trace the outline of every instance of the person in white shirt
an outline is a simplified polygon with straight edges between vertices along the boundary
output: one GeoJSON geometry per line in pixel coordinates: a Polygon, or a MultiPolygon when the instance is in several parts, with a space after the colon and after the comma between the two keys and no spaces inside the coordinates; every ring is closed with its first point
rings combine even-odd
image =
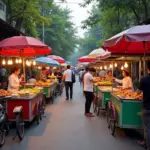
{"type": "Polygon", "coordinates": [[[121,84],[122,84],[122,90],[134,91],[133,90],[133,85],[131,77],[129,76],[129,72],[127,70],[123,70],[122,73],[123,78],[124,79],[120,80],[116,78],[113,78],[115,81],[121,84]]]}
{"type": "Polygon", "coordinates": [[[9,76],[8,80],[9,82],[8,86],[8,90],[13,92],[13,93],[18,91],[20,87],[20,83],[24,77],[23,73],[20,78],[19,80],[19,77],[18,77],[20,73],[20,68],[15,67],[12,72],[13,73],[9,76]]]}
{"type": "Polygon", "coordinates": [[[79,73],[79,79],[80,85],[82,82],[82,77],[84,70],[83,68],[79,73]]]}
{"type": "Polygon", "coordinates": [[[69,100],[69,88],[70,90],[70,99],[72,99],[73,92],[73,88],[72,75],[73,72],[72,71],[70,68],[70,65],[67,65],[67,70],[64,72],[63,77],[63,81],[65,81],[65,85],[66,95],[66,100],[69,100]]]}
{"type": "Polygon", "coordinates": [[[37,81],[33,75],[32,76],[31,78],[30,78],[28,82],[34,84],[36,84],[37,81]]]}
{"type": "Polygon", "coordinates": [[[91,104],[94,98],[93,87],[93,81],[94,83],[93,78],[93,76],[96,71],[94,68],[89,68],[89,70],[84,76],[84,80],[83,78],[84,82],[84,92],[86,100],[85,105],[85,115],[88,117],[93,117],[93,115],[94,114],[90,113],[91,104]]]}
{"type": "Polygon", "coordinates": [[[100,71],[99,75],[100,77],[105,78],[106,74],[106,71],[104,69],[100,71]]]}

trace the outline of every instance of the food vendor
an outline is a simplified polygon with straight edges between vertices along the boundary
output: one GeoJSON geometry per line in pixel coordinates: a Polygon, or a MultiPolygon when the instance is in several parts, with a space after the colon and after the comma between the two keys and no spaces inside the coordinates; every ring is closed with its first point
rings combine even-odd
{"type": "Polygon", "coordinates": [[[40,80],[45,81],[46,81],[47,77],[46,68],[44,66],[40,72],[40,80]]]}
{"type": "Polygon", "coordinates": [[[19,90],[20,84],[20,83],[24,77],[23,73],[20,78],[19,80],[19,77],[18,77],[20,73],[20,68],[16,67],[13,69],[13,70],[11,75],[9,76],[8,81],[9,82],[8,86],[8,90],[12,92],[17,92],[19,90]]]}
{"type": "Polygon", "coordinates": [[[134,91],[133,90],[133,85],[132,80],[130,76],[128,71],[124,69],[122,72],[123,79],[122,80],[115,78],[113,78],[115,81],[121,84],[122,84],[122,90],[134,91]]]}
{"type": "Polygon", "coordinates": [[[59,84],[60,83],[62,82],[62,78],[63,74],[61,72],[59,68],[57,68],[54,74],[54,76],[56,76],[58,80],[59,84]]]}
{"type": "Polygon", "coordinates": [[[106,82],[107,81],[112,81],[113,79],[112,75],[112,71],[110,70],[109,69],[105,77],[106,82]]]}

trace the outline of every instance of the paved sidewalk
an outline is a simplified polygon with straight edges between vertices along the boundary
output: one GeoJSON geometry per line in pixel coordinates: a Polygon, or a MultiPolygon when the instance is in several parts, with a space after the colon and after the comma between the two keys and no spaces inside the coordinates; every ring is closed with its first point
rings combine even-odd
{"type": "Polygon", "coordinates": [[[57,102],[52,105],[48,105],[46,109],[46,118],[44,118],[38,126],[34,123],[27,128],[25,132],[25,137],[21,143],[16,140],[14,142],[12,139],[13,132],[8,136],[7,136],[5,145],[0,149],[5,150],[144,150],[138,146],[135,139],[126,137],[126,136],[119,135],[115,137],[111,136],[107,127],[106,120],[103,114],[100,115],[100,117],[88,118],[84,116],[84,104],[85,100],[83,96],[82,87],[77,82],[74,87],[74,95],[72,101],[66,101],[65,98],[64,92],[62,96],[57,98],[57,102]]]}

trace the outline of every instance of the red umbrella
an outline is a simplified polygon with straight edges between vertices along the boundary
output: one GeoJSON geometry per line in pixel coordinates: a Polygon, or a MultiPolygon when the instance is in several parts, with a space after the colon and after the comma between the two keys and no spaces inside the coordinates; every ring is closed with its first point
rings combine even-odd
{"type": "Polygon", "coordinates": [[[22,36],[13,36],[15,37],[8,38],[0,42],[0,51],[1,49],[0,53],[1,55],[14,56],[29,57],[33,57],[33,56],[49,54],[51,53],[52,49],[46,45],[42,42],[32,37],[22,36]]]}
{"type": "Polygon", "coordinates": [[[111,56],[111,53],[107,51],[104,52],[97,57],[97,58],[104,59],[105,59],[111,56]]]}
{"type": "Polygon", "coordinates": [[[104,41],[102,45],[103,48],[108,50],[113,54],[120,54],[137,55],[147,54],[149,53],[150,45],[150,25],[142,25],[140,26],[135,26],[116,35],[109,39],[104,41]]]}
{"type": "Polygon", "coordinates": [[[60,64],[65,63],[65,61],[62,57],[54,55],[51,55],[47,56],[47,57],[52,59],[60,63],[60,64]]]}
{"type": "Polygon", "coordinates": [[[78,62],[82,63],[81,62],[83,63],[86,62],[92,62],[96,60],[97,59],[92,57],[86,56],[82,56],[84,57],[80,57],[78,60],[78,62]]]}

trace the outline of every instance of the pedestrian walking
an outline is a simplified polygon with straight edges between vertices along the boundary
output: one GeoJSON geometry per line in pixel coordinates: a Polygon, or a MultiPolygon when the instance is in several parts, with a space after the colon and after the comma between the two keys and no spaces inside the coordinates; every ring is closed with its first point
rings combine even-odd
{"type": "Polygon", "coordinates": [[[95,68],[89,68],[89,70],[84,76],[84,92],[86,100],[85,105],[85,115],[88,117],[94,117],[92,113],[90,112],[91,104],[94,98],[93,88],[93,84],[94,80],[93,81],[93,76],[96,71],[95,68]]]}
{"type": "Polygon", "coordinates": [[[79,81],[81,86],[83,79],[82,81],[82,77],[84,70],[83,68],[79,73],[79,81]]]}
{"type": "Polygon", "coordinates": [[[150,61],[148,61],[147,64],[147,69],[148,75],[144,77],[143,78],[140,83],[139,91],[140,89],[143,93],[143,97],[140,98],[143,100],[143,105],[142,116],[144,128],[144,141],[143,141],[140,143],[139,144],[144,147],[146,146],[147,148],[147,150],[150,150],[150,61]]]}
{"type": "Polygon", "coordinates": [[[73,81],[75,76],[73,71],[71,69],[70,65],[67,65],[67,70],[64,72],[63,77],[63,81],[65,81],[65,85],[66,95],[66,100],[69,100],[69,98],[72,99],[73,93],[73,83],[76,81],[73,81]],[[70,90],[70,95],[69,93],[70,90]]]}

